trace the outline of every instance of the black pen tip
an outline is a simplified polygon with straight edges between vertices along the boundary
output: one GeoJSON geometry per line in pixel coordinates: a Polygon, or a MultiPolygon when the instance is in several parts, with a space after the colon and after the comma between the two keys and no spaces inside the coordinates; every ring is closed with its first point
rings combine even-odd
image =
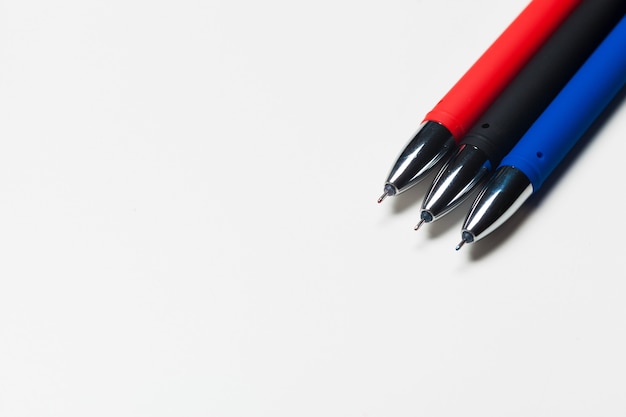
{"type": "Polygon", "coordinates": [[[462,240],[456,247],[457,252],[461,247],[467,243],[468,243],[474,242],[475,238],[474,234],[466,230],[465,229],[462,233],[462,240]]]}
{"type": "Polygon", "coordinates": [[[419,230],[419,229],[425,222],[425,220],[421,219],[414,228],[415,231],[419,230]]]}

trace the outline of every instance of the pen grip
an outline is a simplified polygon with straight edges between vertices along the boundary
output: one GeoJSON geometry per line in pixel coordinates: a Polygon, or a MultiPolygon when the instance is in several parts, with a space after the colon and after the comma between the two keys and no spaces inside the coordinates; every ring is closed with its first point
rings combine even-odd
{"type": "Polygon", "coordinates": [[[537,191],[546,179],[626,83],[626,18],[623,18],[572,78],[508,155],[503,158],[501,165],[514,166],[525,174],[533,185],[533,191],[537,191]]]}
{"type": "Polygon", "coordinates": [[[501,160],[512,148],[590,55],[626,12],[626,0],[587,0],[578,6],[511,82],[467,134],[461,143],[476,146],[484,152],[492,167],[497,166],[501,160]]]}
{"type": "Polygon", "coordinates": [[[446,126],[458,143],[479,117],[524,65],[576,6],[580,4],[582,0],[533,0],[527,6],[457,82],[442,99],[425,117],[425,121],[435,121],[446,126]]]}

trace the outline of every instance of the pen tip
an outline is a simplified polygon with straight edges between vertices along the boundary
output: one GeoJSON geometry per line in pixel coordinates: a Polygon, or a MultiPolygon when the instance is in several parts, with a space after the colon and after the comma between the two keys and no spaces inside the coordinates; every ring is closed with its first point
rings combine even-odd
{"type": "Polygon", "coordinates": [[[385,189],[385,192],[378,198],[377,202],[380,204],[389,194],[385,189]]]}
{"type": "Polygon", "coordinates": [[[414,228],[415,232],[416,231],[424,224],[425,220],[423,219],[421,219],[414,228]]]}
{"type": "Polygon", "coordinates": [[[463,245],[467,242],[464,238],[455,248],[456,251],[460,250],[463,245]]]}

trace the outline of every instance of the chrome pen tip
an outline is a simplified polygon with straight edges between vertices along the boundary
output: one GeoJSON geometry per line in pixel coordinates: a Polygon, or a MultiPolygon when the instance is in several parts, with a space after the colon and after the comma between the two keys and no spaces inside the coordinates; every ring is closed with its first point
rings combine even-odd
{"type": "Polygon", "coordinates": [[[417,231],[424,223],[428,223],[434,220],[434,217],[428,211],[424,210],[422,210],[420,214],[421,219],[417,225],[413,229],[417,231]]]}
{"type": "Polygon", "coordinates": [[[461,247],[467,243],[470,243],[475,241],[476,239],[473,233],[466,230],[463,230],[461,236],[462,234],[462,238],[461,242],[454,248],[458,251],[461,247]]]}
{"type": "Polygon", "coordinates": [[[384,187],[384,191],[382,195],[378,198],[377,202],[380,203],[388,196],[393,196],[397,194],[398,192],[397,188],[395,188],[395,186],[390,183],[386,183],[384,187]]]}

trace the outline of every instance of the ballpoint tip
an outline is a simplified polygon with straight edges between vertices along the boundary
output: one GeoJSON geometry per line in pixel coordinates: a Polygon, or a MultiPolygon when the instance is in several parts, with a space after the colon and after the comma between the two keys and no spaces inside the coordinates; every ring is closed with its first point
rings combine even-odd
{"type": "Polygon", "coordinates": [[[425,222],[425,220],[423,219],[421,219],[414,228],[415,231],[419,230],[419,229],[425,222]]]}
{"type": "Polygon", "coordinates": [[[456,251],[460,250],[462,246],[466,243],[468,242],[464,239],[455,247],[455,248],[456,251]]]}
{"type": "Polygon", "coordinates": [[[384,190],[386,191],[379,197],[377,201],[379,204],[389,195],[388,191],[384,190]]]}

